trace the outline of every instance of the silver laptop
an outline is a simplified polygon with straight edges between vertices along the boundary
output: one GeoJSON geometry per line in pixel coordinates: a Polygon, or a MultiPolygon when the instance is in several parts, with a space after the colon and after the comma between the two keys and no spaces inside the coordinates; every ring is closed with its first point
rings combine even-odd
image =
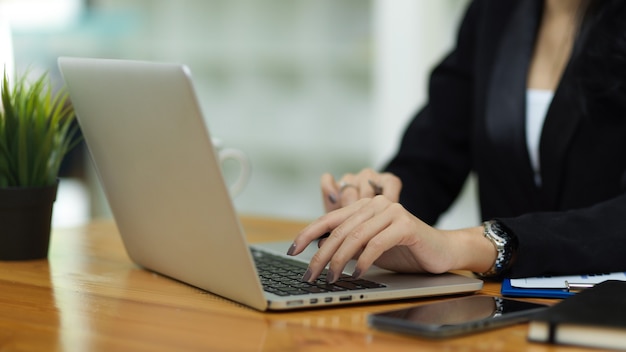
{"type": "Polygon", "coordinates": [[[312,288],[298,282],[317,246],[313,245],[295,260],[285,254],[291,242],[248,244],[220,170],[220,166],[194,92],[189,69],[183,65],[134,61],[61,57],[58,61],[88,147],[129,257],[139,266],[259,310],[284,310],[406,298],[474,292],[482,288],[482,281],[456,274],[428,275],[397,274],[374,267],[358,282],[340,282],[343,286],[330,287],[321,280],[312,288]],[[279,280],[258,272],[269,265],[274,273],[291,270],[295,285],[283,284],[278,288],[269,287],[279,280]],[[297,269],[283,269],[283,260],[297,262],[297,269]],[[271,264],[261,264],[256,261],[270,258],[271,264]]]}

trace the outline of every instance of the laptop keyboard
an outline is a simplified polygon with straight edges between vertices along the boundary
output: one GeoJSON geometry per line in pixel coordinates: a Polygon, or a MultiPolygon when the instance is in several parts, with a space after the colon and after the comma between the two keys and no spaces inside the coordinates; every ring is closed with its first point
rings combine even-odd
{"type": "Polygon", "coordinates": [[[307,264],[251,248],[252,253],[263,288],[266,291],[281,296],[300,295],[316,293],[345,291],[352,290],[357,290],[386,287],[385,285],[368,280],[360,279],[355,279],[348,275],[342,274],[340,278],[333,284],[326,283],[326,268],[322,273],[318,279],[312,283],[302,282],[301,279],[307,268],[307,264]]]}

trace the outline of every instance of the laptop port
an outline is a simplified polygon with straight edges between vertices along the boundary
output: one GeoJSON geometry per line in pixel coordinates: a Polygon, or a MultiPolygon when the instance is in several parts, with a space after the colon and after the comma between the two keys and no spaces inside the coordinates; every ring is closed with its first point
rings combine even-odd
{"type": "Polygon", "coordinates": [[[339,296],[339,301],[342,302],[350,301],[352,300],[352,296],[341,296],[340,298],[339,296]]]}

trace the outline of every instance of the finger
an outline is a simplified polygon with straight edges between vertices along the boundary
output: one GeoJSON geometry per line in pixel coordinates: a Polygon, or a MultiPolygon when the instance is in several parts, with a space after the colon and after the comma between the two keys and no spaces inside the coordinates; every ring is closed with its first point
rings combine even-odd
{"type": "Polygon", "coordinates": [[[348,176],[346,174],[339,183],[339,194],[341,206],[345,207],[354,203],[360,198],[360,186],[357,180],[352,175],[348,176]]]}
{"type": "Polygon", "coordinates": [[[329,233],[334,229],[349,216],[351,210],[347,208],[340,208],[340,209],[333,211],[322,216],[308,225],[296,236],[292,245],[289,249],[287,255],[298,255],[312,242],[318,239],[327,233],[329,233]]]}
{"type": "MultiPolygon", "coordinates": [[[[377,208],[373,203],[368,209],[364,209],[351,217],[336,229],[337,237],[343,237],[341,244],[335,251],[329,263],[329,272],[334,275],[327,275],[328,282],[332,283],[338,278],[337,273],[341,273],[350,259],[359,258],[364,255],[363,249],[367,247],[370,242],[378,237],[389,226],[390,220],[378,214],[381,210],[377,208]],[[345,234],[340,235],[341,231],[345,231],[345,234]]],[[[365,272],[376,258],[365,260],[364,265],[356,269],[352,276],[359,277],[361,272],[365,272]],[[368,261],[371,264],[367,265],[368,261]]]]}
{"type": "Polygon", "coordinates": [[[361,171],[357,176],[360,192],[360,197],[373,197],[377,195],[384,195],[396,203],[398,200],[402,184],[399,178],[393,174],[388,172],[383,173],[379,173],[372,169],[366,168],[361,171]]]}
{"type": "Polygon", "coordinates": [[[401,235],[393,226],[389,226],[382,229],[376,236],[371,238],[361,252],[361,255],[358,257],[352,277],[358,278],[370,268],[378,258],[380,258],[384,253],[397,245],[401,240],[401,235]]]}
{"type": "Polygon", "coordinates": [[[338,209],[341,205],[339,197],[339,187],[333,176],[328,173],[326,173],[321,176],[321,181],[320,181],[323,199],[324,207],[327,213],[333,210],[338,209]]]}
{"type": "MultiPolygon", "coordinates": [[[[297,255],[309,245],[312,240],[316,238],[327,229],[333,229],[329,237],[325,238],[322,245],[321,243],[318,250],[311,259],[306,273],[303,279],[310,282],[315,281],[327,265],[337,249],[342,243],[344,236],[342,230],[336,231],[339,226],[357,210],[362,206],[363,202],[359,202],[347,207],[342,208],[327,214],[317,220],[302,231],[296,238],[288,253],[291,255],[297,255]]],[[[371,201],[368,198],[365,202],[371,201]]],[[[341,273],[340,269],[337,273],[341,273]]]]}
{"type": "Polygon", "coordinates": [[[365,168],[358,174],[355,180],[357,183],[359,190],[359,198],[371,198],[375,196],[378,188],[376,181],[380,177],[378,173],[374,170],[370,168],[365,168]]]}
{"type": "MultiPolygon", "coordinates": [[[[357,260],[353,276],[358,277],[381,258],[388,251],[399,246],[403,247],[417,244],[418,239],[415,235],[415,226],[410,217],[406,217],[406,211],[397,203],[391,203],[388,207],[375,218],[371,220],[369,226],[382,228],[379,233],[368,242],[357,260]]],[[[403,258],[405,262],[409,262],[414,261],[409,258],[403,258]]],[[[419,258],[413,258],[415,262],[419,262],[419,258]]],[[[396,257],[401,252],[395,252],[396,257]]],[[[402,258],[393,258],[397,261],[402,258]]],[[[403,270],[409,269],[405,267],[403,270]]],[[[418,268],[411,268],[413,270],[418,268]]]]}
{"type": "Polygon", "coordinates": [[[378,179],[371,180],[374,182],[381,188],[382,194],[393,202],[398,202],[400,194],[402,188],[402,184],[401,179],[393,174],[389,173],[382,173],[378,179]]]}
{"type": "Polygon", "coordinates": [[[383,191],[383,187],[379,185],[379,184],[371,179],[369,179],[368,182],[371,187],[373,192],[375,196],[378,195],[382,195],[383,191]]]}
{"type": "MultiPolygon", "coordinates": [[[[318,250],[313,256],[310,261],[306,272],[302,279],[311,283],[316,280],[330,261],[336,251],[342,244],[344,236],[342,230],[340,229],[341,225],[335,225],[336,228],[331,232],[329,236],[322,239],[318,244],[318,250]]],[[[342,266],[334,266],[339,268],[334,270],[331,269],[327,274],[327,282],[334,282],[338,278],[342,271],[345,262],[342,266]]],[[[356,203],[350,206],[342,208],[330,214],[335,215],[338,213],[345,213],[345,215],[340,214],[342,219],[350,216],[349,214],[353,212],[353,208],[360,206],[356,203]]],[[[303,234],[303,236],[308,236],[307,234],[303,234]]],[[[301,246],[299,243],[297,246],[301,246]]]]}
{"type": "Polygon", "coordinates": [[[321,247],[324,243],[327,237],[328,238],[330,236],[330,232],[327,232],[327,233],[323,235],[320,237],[319,238],[317,242],[318,248],[322,248],[321,247]]]}
{"type": "MultiPolygon", "coordinates": [[[[388,200],[383,197],[375,199],[363,199],[351,206],[354,210],[352,214],[344,221],[334,229],[330,236],[320,248],[316,254],[316,264],[320,263],[329,264],[329,273],[327,277],[328,282],[332,283],[337,279],[349,260],[358,256],[369,240],[385,227],[384,219],[380,219],[377,223],[370,220],[380,213],[390,204],[388,200]]],[[[318,266],[312,269],[317,273],[318,266]]]]}
{"type": "Polygon", "coordinates": [[[364,198],[372,198],[376,195],[375,192],[374,188],[372,187],[372,183],[373,183],[372,179],[367,177],[359,177],[357,181],[358,197],[359,199],[364,198]]]}

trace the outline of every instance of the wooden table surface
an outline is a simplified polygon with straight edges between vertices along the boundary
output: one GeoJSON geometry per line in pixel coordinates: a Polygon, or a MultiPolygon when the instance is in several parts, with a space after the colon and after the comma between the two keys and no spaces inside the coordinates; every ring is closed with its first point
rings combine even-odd
{"type": "MultiPolygon", "coordinates": [[[[114,223],[110,221],[95,221],[83,227],[53,230],[48,260],[13,262],[0,262],[0,351],[326,351],[428,351],[451,350],[476,351],[577,351],[581,349],[530,343],[526,341],[527,326],[523,324],[468,336],[441,340],[430,340],[376,331],[367,326],[366,320],[369,313],[431,302],[439,298],[424,298],[405,301],[276,313],[262,313],[198,289],[143,270],[134,265],[127,256],[114,223]]],[[[242,221],[251,242],[291,239],[305,224],[299,222],[245,217],[242,221]]],[[[487,283],[481,293],[499,294],[499,284],[487,283]]]]}

